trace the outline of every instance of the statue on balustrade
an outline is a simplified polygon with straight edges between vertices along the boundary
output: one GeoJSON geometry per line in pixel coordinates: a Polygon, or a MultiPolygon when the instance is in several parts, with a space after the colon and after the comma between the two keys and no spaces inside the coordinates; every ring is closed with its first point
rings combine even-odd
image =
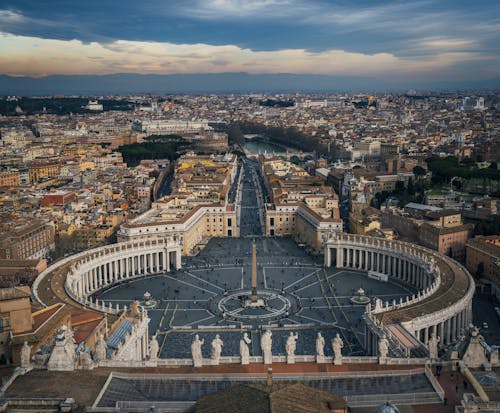
{"type": "Polygon", "coordinates": [[[379,340],[378,344],[379,362],[384,362],[387,357],[389,350],[389,343],[387,339],[385,333],[379,340]]]}
{"type": "Polygon", "coordinates": [[[32,347],[26,342],[28,341],[24,341],[24,343],[21,349],[20,359],[20,363],[22,368],[27,368],[30,366],[31,362],[31,349],[32,347]]]}
{"type": "Polygon", "coordinates": [[[212,340],[211,345],[211,354],[212,364],[217,365],[219,364],[222,350],[223,342],[220,338],[221,337],[217,334],[215,338],[212,340]]]}
{"type": "Polygon", "coordinates": [[[433,360],[434,360],[438,359],[438,344],[440,340],[440,337],[434,334],[429,340],[428,343],[429,357],[433,360]]]}
{"type": "Polygon", "coordinates": [[[130,306],[130,316],[133,317],[138,317],[140,314],[139,305],[139,301],[136,300],[132,302],[130,306]]]}
{"type": "Polygon", "coordinates": [[[79,351],[79,363],[82,369],[89,370],[94,367],[94,363],[89,352],[85,351],[81,351],[80,353],[79,351]]]}
{"type": "Polygon", "coordinates": [[[107,358],[106,352],[107,348],[107,345],[102,334],[100,334],[99,337],[98,341],[96,345],[96,354],[99,361],[106,360],[107,358]]]}
{"type": "Polygon", "coordinates": [[[286,344],[287,363],[290,364],[294,364],[295,362],[295,358],[296,342],[298,338],[298,333],[296,333],[290,332],[290,333],[287,339],[286,344]]]}
{"type": "Polygon", "coordinates": [[[156,334],[151,338],[150,345],[150,360],[154,361],[158,359],[159,349],[159,344],[157,339],[157,335],[156,334]]]}
{"type": "Polygon", "coordinates": [[[324,348],[325,342],[324,338],[320,332],[317,333],[316,344],[316,359],[317,363],[320,363],[324,361],[324,348]]]}
{"type": "Polygon", "coordinates": [[[251,339],[249,338],[247,333],[245,332],[242,339],[240,341],[240,348],[241,364],[245,365],[249,364],[249,358],[250,356],[249,349],[248,345],[251,343],[251,339]]]}
{"type": "Polygon", "coordinates": [[[74,337],[74,332],[70,326],[63,326],[63,328],[65,335],[65,343],[66,350],[69,356],[73,358],[73,362],[76,361],[76,353],[75,351],[77,346],[74,337]]]}
{"type": "Polygon", "coordinates": [[[262,335],[260,343],[264,361],[264,364],[272,364],[272,334],[270,330],[266,330],[262,335]]]}
{"type": "Polygon", "coordinates": [[[344,345],[343,341],[338,332],[335,337],[332,341],[332,346],[334,354],[334,364],[337,365],[341,365],[342,363],[342,349],[344,345]]]}
{"type": "Polygon", "coordinates": [[[191,345],[191,350],[193,362],[194,367],[201,367],[203,364],[202,348],[201,348],[204,343],[204,339],[200,340],[198,335],[196,334],[194,340],[191,345]]]}

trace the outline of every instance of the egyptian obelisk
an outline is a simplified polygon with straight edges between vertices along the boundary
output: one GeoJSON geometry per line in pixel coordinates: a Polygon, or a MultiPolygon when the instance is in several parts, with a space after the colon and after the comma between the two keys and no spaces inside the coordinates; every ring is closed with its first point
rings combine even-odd
{"type": "Polygon", "coordinates": [[[257,266],[256,249],[256,245],[255,240],[254,238],[252,245],[252,276],[251,280],[252,288],[252,295],[251,299],[253,303],[257,303],[258,300],[257,295],[257,266]]]}

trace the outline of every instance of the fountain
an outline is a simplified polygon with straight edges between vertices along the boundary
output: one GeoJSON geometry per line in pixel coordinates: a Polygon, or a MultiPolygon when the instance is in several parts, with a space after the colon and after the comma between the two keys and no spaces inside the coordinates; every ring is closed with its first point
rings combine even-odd
{"type": "Polygon", "coordinates": [[[356,293],[356,295],[353,295],[350,299],[350,301],[354,304],[365,305],[369,303],[371,301],[369,297],[367,297],[363,288],[359,288],[356,293]]]}
{"type": "Polygon", "coordinates": [[[153,299],[151,293],[150,293],[147,291],[146,291],[143,296],[143,301],[140,302],[140,304],[143,308],[148,309],[155,308],[157,305],[157,301],[153,299]]]}

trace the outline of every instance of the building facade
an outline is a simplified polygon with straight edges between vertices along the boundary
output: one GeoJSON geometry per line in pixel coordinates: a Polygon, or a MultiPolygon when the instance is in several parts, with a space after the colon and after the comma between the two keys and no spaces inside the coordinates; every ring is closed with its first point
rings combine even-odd
{"type": "Polygon", "coordinates": [[[12,226],[4,232],[0,234],[0,259],[26,260],[31,259],[44,258],[48,256],[50,252],[55,249],[54,234],[54,227],[52,223],[40,220],[34,220],[29,223],[25,223],[12,226]]]}

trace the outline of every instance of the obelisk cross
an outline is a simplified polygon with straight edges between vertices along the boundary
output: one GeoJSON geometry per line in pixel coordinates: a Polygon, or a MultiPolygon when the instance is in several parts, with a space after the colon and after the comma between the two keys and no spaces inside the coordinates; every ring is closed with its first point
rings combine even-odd
{"type": "Polygon", "coordinates": [[[255,240],[254,238],[252,245],[252,277],[251,281],[252,285],[252,295],[251,299],[254,303],[258,301],[257,294],[257,266],[256,249],[256,245],[255,240]]]}

